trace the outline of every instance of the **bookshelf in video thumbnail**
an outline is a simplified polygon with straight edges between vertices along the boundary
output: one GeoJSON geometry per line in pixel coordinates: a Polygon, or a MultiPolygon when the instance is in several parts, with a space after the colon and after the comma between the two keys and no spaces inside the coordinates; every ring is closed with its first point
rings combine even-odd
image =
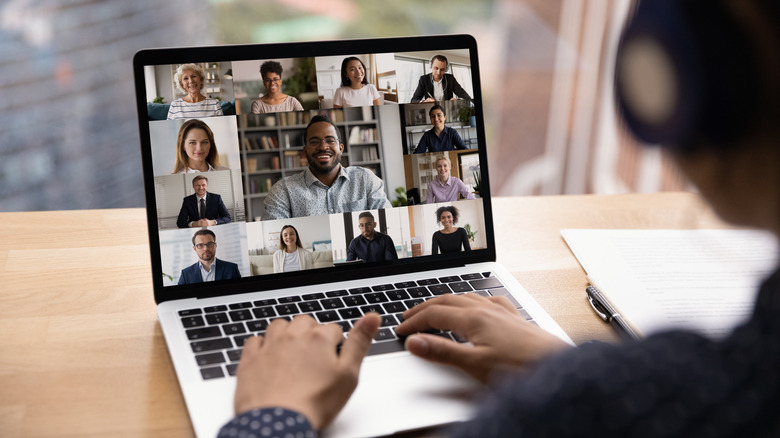
{"type": "Polygon", "coordinates": [[[375,107],[368,106],[339,109],[317,110],[261,114],[247,114],[238,116],[239,134],[243,167],[242,174],[246,204],[246,218],[251,221],[260,217],[263,210],[263,203],[271,186],[282,178],[304,171],[308,165],[304,150],[304,130],[313,115],[321,114],[330,118],[338,128],[345,147],[342,157],[343,166],[357,165],[371,170],[381,178],[384,173],[384,159],[380,145],[381,131],[375,107]]]}

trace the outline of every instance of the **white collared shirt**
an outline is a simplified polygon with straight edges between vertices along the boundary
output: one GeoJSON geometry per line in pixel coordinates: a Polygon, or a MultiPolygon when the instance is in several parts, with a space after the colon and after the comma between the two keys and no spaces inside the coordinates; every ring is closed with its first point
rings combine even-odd
{"type": "Polygon", "coordinates": [[[215,281],[215,272],[217,263],[215,258],[211,265],[210,271],[207,271],[204,266],[203,263],[199,263],[201,275],[202,275],[202,281],[204,282],[215,281]]]}
{"type": "Polygon", "coordinates": [[[444,99],[444,92],[443,79],[439,81],[438,82],[432,79],[434,99],[437,101],[443,101],[444,99]]]}

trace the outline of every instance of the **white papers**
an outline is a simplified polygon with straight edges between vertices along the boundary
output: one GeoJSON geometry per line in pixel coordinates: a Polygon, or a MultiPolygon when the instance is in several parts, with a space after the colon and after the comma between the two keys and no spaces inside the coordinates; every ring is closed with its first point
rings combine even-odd
{"type": "Polygon", "coordinates": [[[565,229],[560,232],[594,285],[638,334],[646,336],[654,332],[671,328],[690,329],[714,338],[722,337],[751,314],[756,293],[761,281],[774,270],[778,259],[778,250],[775,237],[770,233],[745,230],[603,230],[565,229]]]}

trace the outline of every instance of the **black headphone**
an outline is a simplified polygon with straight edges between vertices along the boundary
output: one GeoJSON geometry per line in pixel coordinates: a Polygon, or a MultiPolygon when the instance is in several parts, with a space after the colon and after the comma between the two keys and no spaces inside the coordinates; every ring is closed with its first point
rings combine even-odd
{"type": "Polygon", "coordinates": [[[618,49],[615,74],[615,89],[618,108],[628,126],[639,139],[646,143],[659,144],[676,151],[688,151],[705,144],[721,148],[729,147],[746,129],[756,110],[759,76],[754,44],[750,43],[745,31],[736,21],[722,0],[640,0],[631,19],[623,33],[618,49]]]}

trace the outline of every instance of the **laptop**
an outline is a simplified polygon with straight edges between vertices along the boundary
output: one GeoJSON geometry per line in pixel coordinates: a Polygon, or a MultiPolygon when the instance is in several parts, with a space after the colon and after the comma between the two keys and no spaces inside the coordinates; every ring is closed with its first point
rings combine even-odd
{"type": "MultiPolygon", "coordinates": [[[[472,415],[480,385],[457,369],[425,362],[405,352],[393,329],[401,320],[403,311],[430,298],[453,292],[509,297],[522,316],[571,344],[569,337],[496,260],[486,142],[476,40],[467,35],[417,37],[139,50],[133,60],[154,290],[159,319],[196,435],[211,438],[233,415],[234,376],[245,338],[263,334],[271,320],[309,314],[322,323],[336,323],[347,331],[364,312],[375,311],[383,315],[383,324],[362,367],[359,384],[347,406],[322,435],[344,437],[381,436],[466,420],[472,415]],[[312,180],[304,130],[316,115],[328,118],[344,146],[339,159],[345,174],[330,188],[312,180]],[[360,63],[364,85],[352,88],[362,77],[341,74],[360,63]],[[431,117],[445,114],[439,135],[431,117]],[[370,249],[383,235],[384,250],[370,249]]],[[[468,342],[449,332],[436,332],[454,342],[468,342]]]]}

